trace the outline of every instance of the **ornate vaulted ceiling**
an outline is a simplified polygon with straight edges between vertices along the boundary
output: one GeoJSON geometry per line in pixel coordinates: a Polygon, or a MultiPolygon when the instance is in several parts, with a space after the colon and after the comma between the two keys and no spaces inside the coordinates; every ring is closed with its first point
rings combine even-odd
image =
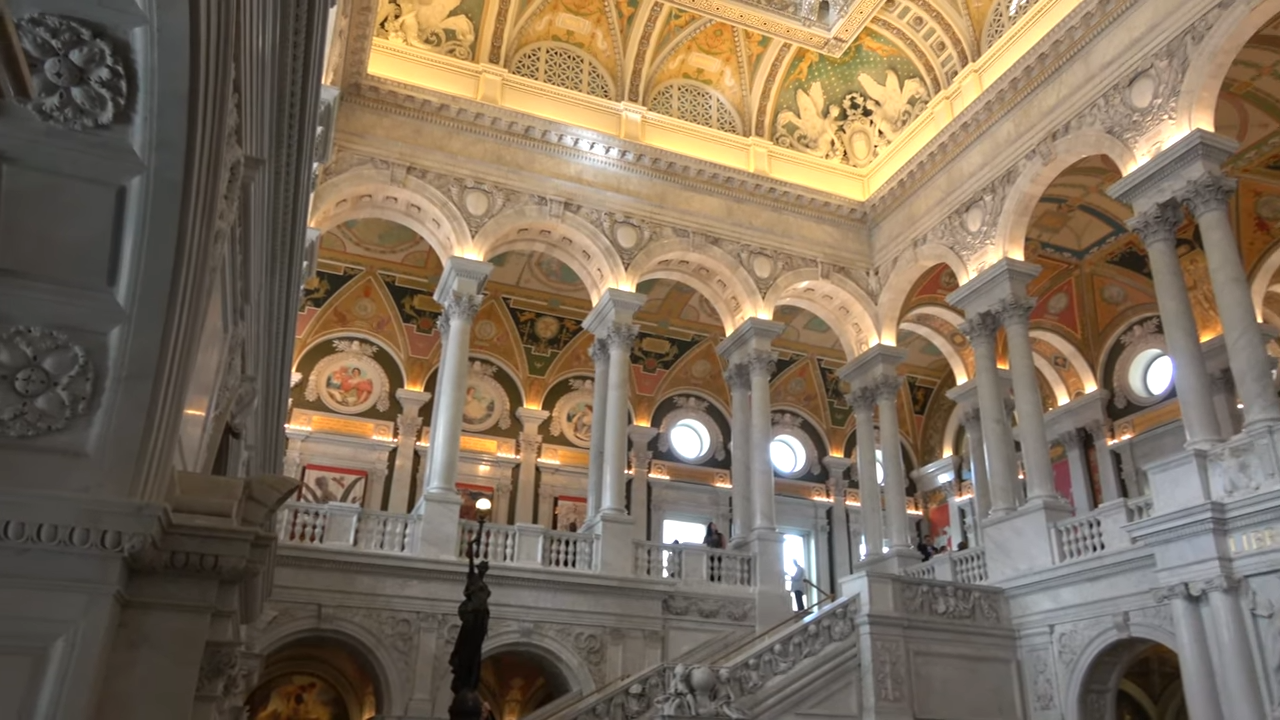
{"type": "MultiPolygon", "coordinates": [[[[492,0],[350,0],[365,12],[352,12],[351,36],[371,35],[370,75],[472,98],[732,166],[742,167],[856,199],[865,199],[879,159],[980,56],[1008,24],[1006,2],[984,0],[492,0]]],[[[919,122],[913,146],[919,147],[940,125],[919,122]]],[[[947,118],[973,98],[952,92],[945,111],[947,118]]]]}

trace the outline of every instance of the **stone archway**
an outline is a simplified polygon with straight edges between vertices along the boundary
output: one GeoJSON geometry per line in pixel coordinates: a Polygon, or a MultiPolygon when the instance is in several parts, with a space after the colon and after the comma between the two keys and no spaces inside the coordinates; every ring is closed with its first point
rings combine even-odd
{"type": "Polygon", "coordinates": [[[570,673],[548,654],[528,646],[506,646],[486,655],[482,663],[480,695],[491,709],[496,720],[518,720],[568,695],[575,690],[570,673]]]}
{"type": "Polygon", "coordinates": [[[246,717],[250,720],[274,720],[287,717],[324,717],[333,720],[369,720],[387,708],[387,699],[375,662],[355,644],[331,635],[306,635],[285,643],[270,652],[264,660],[257,685],[249,694],[246,703],[246,717]]]}
{"type": "Polygon", "coordinates": [[[1185,720],[1189,717],[1182,691],[1179,665],[1176,652],[1161,643],[1141,638],[1126,638],[1112,643],[1096,656],[1086,669],[1076,702],[1074,717],[1080,720],[1185,720]]]}

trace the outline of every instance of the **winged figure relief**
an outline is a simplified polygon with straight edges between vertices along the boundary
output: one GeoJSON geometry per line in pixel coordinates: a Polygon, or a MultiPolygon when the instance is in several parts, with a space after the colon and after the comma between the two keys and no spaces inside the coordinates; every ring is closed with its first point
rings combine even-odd
{"type": "Polygon", "coordinates": [[[812,154],[825,158],[833,158],[843,154],[843,146],[838,142],[837,135],[841,110],[837,105],[826,106],[823,88],[820,81],[812,84],[808,91],[797,90],[796,95],[798,114],[787,109],[779,113],[777,120],[779,139],[787,145],[794,145],[812,154]],[[793,126],[794,131],[788,131],[793,126]]]}
{"type": "Polygon", "coordinates": [[[472,46],[476,35],[473,23],[465,14],[453,14],[459,7],[462,0],[381,0],[378,10],[379,22],[391,38],[400,39],[411,45],[438,48],[446,54],[463,59],[470,59],[472,46]]]}
{"type": "Polygon", "coordinates": [[[919,101],[928,98],[927,87],[917,78],[909,78],[904,84],[894,70],[888,69],[885,84],[881,84],[865,73],[859,74],[858,80],[866,95],[876,104],[871,107],[872,113],[871,117],[887,140],[892,141],[905,129],[917,112],[919,101]]]}

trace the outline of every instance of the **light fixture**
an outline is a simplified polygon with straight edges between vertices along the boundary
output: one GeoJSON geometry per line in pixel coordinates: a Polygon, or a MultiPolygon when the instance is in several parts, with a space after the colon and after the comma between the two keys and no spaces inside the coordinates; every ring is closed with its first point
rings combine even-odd
{"type": "Polygon", "coordinates": [[[481,497],[476,501],[475,506],[478,511],[483,512],[489,512],[492,508],[492,503],[490,499],[486,497],[481,497]]]}

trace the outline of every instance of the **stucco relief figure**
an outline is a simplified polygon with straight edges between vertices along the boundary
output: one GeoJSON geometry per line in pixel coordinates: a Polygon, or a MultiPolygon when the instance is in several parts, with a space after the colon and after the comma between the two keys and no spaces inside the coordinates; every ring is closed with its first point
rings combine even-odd
{"type": "Polygon", "coordinates": [[[692,689],[689,684],[690,668],[683,664],[678,664],[672,671],[669,677],[667,693],[658,697],[655,704],[659,707],[662,715],[672,717],[691,717],[695,715],[692,689]]]}
{"type": "Polygon", "coordinates": [[[928,98],[928,93],[923,83],[917,78],[910,78],[903,83],[894,70],[888,69],[885,84],[881,84],[865,73],[858,75],[858,81],[865,93],[875,104],[867,104],[871,111],[870,116],[881,133],[890,141],[894,140],[907,126],[915,116],[917,111],[917,101],[928,98]]]}
{"type": "Polygon", "coordinates": [[[798,90],[796,96],[798,113],[785,109],[776,116],[774,140],[777,144],[826,159],[839,161],[857,167],[865,167],[874,159],[879,149],[897,138],[929,100],[927,88],[919,78],[908,78],[905,82],[890,68],[883,85],[864,72],[857,78],[862,90],[846,94],[839,104],[827,105],[821,82],[813,82],[808,91],[798,90]]]}
{"type": "Polygon", "coordinates": [[[836,133],[839,127],[840,107],[835,105],[825,107],[825,96],[821,82],[814,82],[807,91],[797,90],[796,98],[799,115],[787,109],[778,115],[777,124],[781,134],[790,126],[796,129],[789,135],[796,148],[827,159],[836,158],[843,154],[843,149],[837,139],[836,133]]]}
{"type": "Polygon", "coordinates": [[[453,57],[465,60],[471,59],[475,33],[475,29],[471,19],[464,15],[454,13],[461,4],[461,0],[382,0],[377,11],[378,24],[388,39],[402,41],[409,45],[431,49],[453,57]]]}

